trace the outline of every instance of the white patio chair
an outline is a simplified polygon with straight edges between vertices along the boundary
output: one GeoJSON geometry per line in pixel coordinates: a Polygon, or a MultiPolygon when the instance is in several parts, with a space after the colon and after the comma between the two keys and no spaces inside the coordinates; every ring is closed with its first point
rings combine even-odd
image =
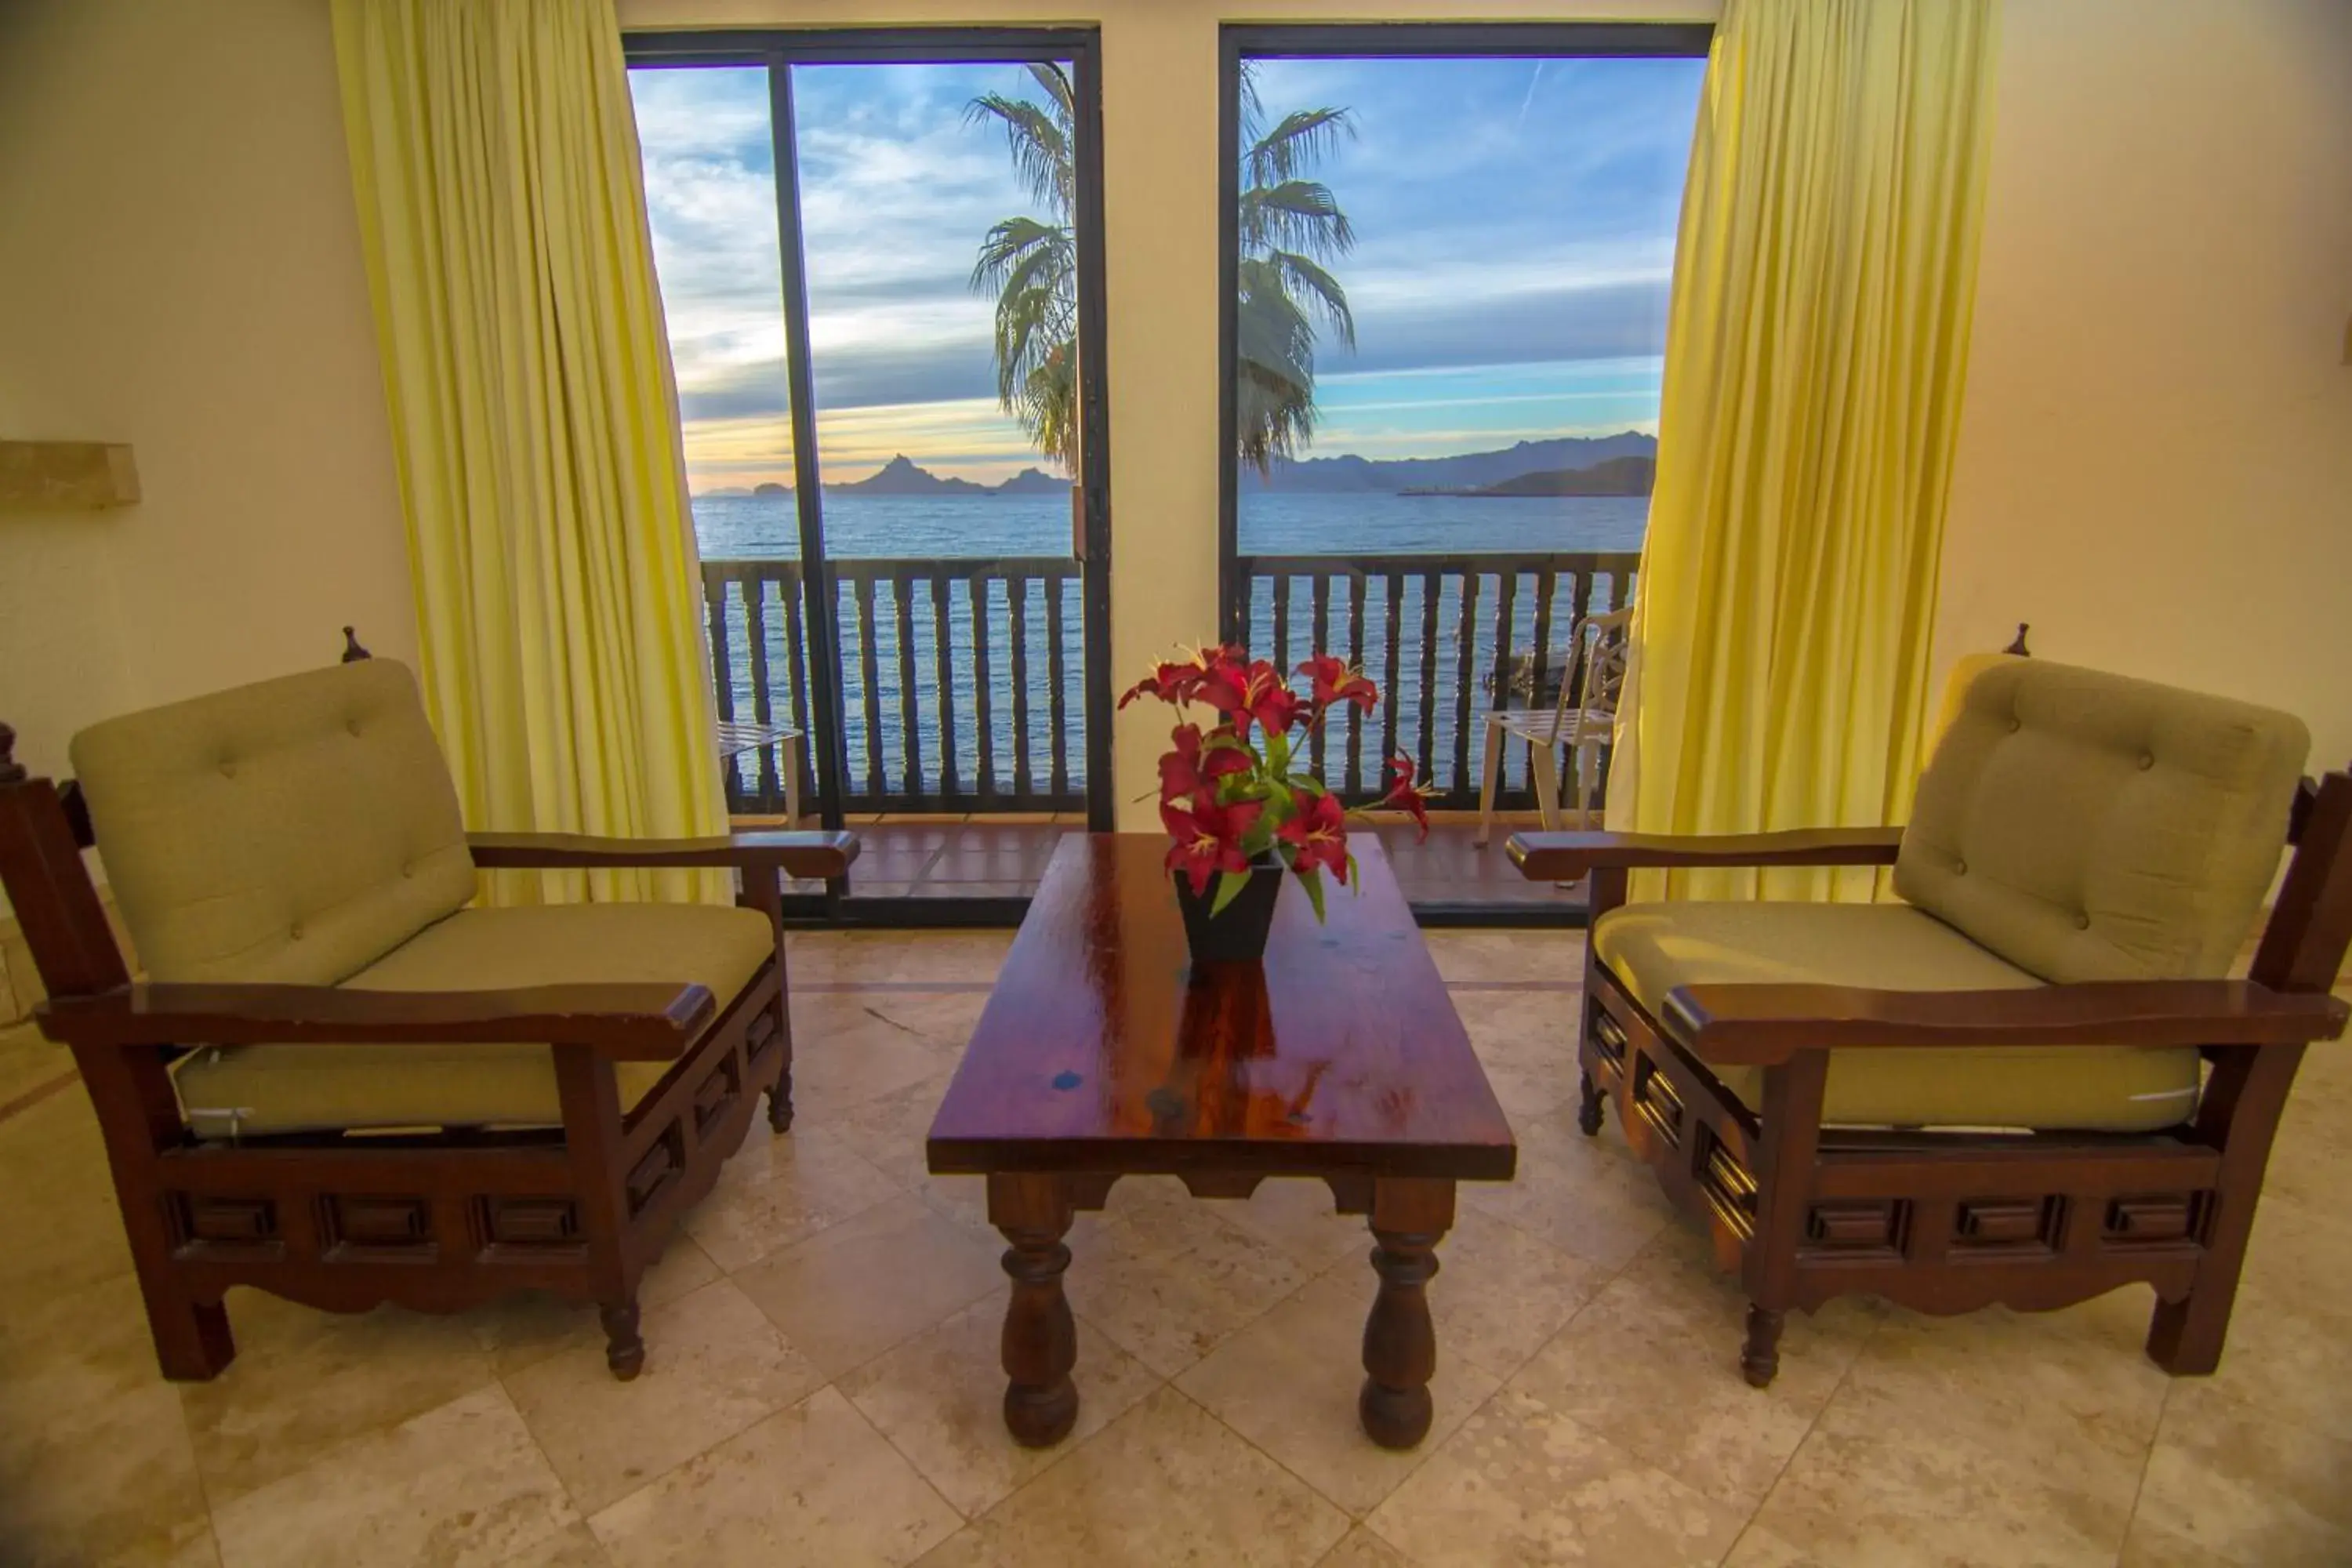
{"type": "Polygon", "coordinates": [[[1631,607],[1584,618],[1571,632],[1570,659],[1555,706],[1549,710],[1495,710],[1487,713],[1479,824],[1474,843],[1483,848],[1490,837],[1507,737],[1519,739],[1529,745],[1529,767],[1546,830],[1563,828],[1556,748],[1568,747],[1575,760],[1577,827],[1587,827],[1591,798],[1596,790],[1600,752],[1611,736],[1623,680],[1632,613],[1631,607]]]}

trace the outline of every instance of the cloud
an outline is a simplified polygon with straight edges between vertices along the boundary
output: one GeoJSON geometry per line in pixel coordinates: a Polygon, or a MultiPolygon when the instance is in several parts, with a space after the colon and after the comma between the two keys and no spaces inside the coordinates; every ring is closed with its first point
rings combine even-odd
{"type": "MultiPolygon", "coordinates": [[[[1518,385],[1509,368],[1654,360],[1662,345],[1673,231],[1702,65],[1682,60],[1268,60],[1258,68],[1269,114],[1322,102],[1349,106],[1359,130],[1320,168],[1361,237],[1332,264],[1355,308],[1360,352],[1322,348],[1328,451],[1352,428],[1369,439],[1501,441],[1566,429],[1532,421],[1601,410],[1654,417],[1654,386],[1518,385]],[[1348,404],[1347,379],[1463,369],[1434,394],[1391,395],[1393,409],[1348,404]],[[1411,432],[1374,430],[1373,418],[1411,420],[1411,432]],[[1465,417],[1420,426],[1449,406],[1465,417]]],[[[920,460],[1008,461],[1018,435],[993,405],[991,301],[971,292],[968,278],[979,237],[999,218],[1038,210],[1007,159],[1001,135],[965,121],[964,106],[980,90],[1035,95],[1020,67],[795,67],[793,80],[818,415],[828,431],[869,415],[920,460]],[[918,418],[925,405],[965,411],[918,418]]],[[[656,256],[683,407],[697,453],[736,472],[775,462],[787,402],[773,159],[764,69],[633,70],[656,256]]],[[[889,438],[843,447],[864,460],[889,438]]]]}

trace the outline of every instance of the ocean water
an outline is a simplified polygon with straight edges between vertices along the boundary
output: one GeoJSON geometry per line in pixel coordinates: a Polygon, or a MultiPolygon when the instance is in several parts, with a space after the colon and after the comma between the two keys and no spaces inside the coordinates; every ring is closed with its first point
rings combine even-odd
{"type": "MultiPolygon", "coordinates": [[[[981,722],[969,587],[952,584],[942,605],[927,582],[910,588],[903,647],[895,588],[878,584],[870,623],[845,585],[838,595],[846,767],[852,797],[940,792],[948,779],[970,792],[985,753],[1000,790],[1020,782],[1076,795],[1084,791],[1083,608],[1076,581],[1059,585],[1061,725],[1053,724],[1047,584],[1031,581],[1022,610],[1028,689],[1013,691],[1008,653],[1016,632],[1004,585],[993,585],[980,610],[991,651],[987,725],[981,722]]],[[[1637,551],[1647,518],[1646,498],[1496,498],[1244,494],[1239,520],[1243,554],[1350,556],[1637,551]]],[[[1462,645],[1462,579],[1442,581],[1432,605],[1418,577],[1398,586],[1397,746],[1426,761],[1427,773],[1441,788],[1475,789],[1481,763],[1476,710],[1491,705],[1495,612],[1502,584],[1491,574],[1482,580],[1467,650],[1462,645]],[[1471,690],[1467,769],[1454,768],[1465,680],[1471,690]],[[1423,627],[1435,623],[1434,658],[1423,643],[1423,627]]],[[[1070,508],[1065,496],[890,497],[849,493],[825,496],[826,546],[833,560],[1068,556],[1070,508]]],[[[791,497],[698,497],[692,506],[705,561],[798,559],[798,518],[791,497]]],[[[1289,667],[1313,652],[1312,578],[1293,579],[1284,646],[1277,647],[1272,583],[1255,584],[1250,644],[1289,667]]],[[[794,711],[789,680],[808,681],[801,649],[787,647],[784,606],[768,584],[762,616],[772,715],[789,721],[794,711]]],[[[1385,736],[1377,714],[1359,736],[1349,713],[1327,734],[1322,776],[1342,787],[1352,753],[1364,786],[1377,780],[1385,736]]],[[[755,716],[750,619],[730,596],[724,628],[733,717],[755,716]]],[[[1368,583],[1361,661],[1378,682],[1389,679],[1387,581],[1368,583]]],[[[1532,652],[1535,581],[1519,576],[1509,647],[1532,652]]],[[[1353,655],[1345,597],[1335,595],[1327,614],[1327,651],[1353,655]]],[[[1563,586],[1549,637],[1555,661],[1566,646],[1570,617],[1563,586]]],[[[1606,578],[1593,585],[1592,609],[1615,607],[1631,585],[1606,578]]],[[[1505,785],[1526,787],[1524,757],[1512,748],[1505,785]]],[[[749,793],[760,784],[747,758],[738,785],[749,793]]],[[[1123,689],[1141,671],[1112,670],[1114,689],[1123,689]]]]}
{"type": "MultiPolygon", "coordinates": [[[[1349,555],[1492,551],[1570,552],[1638,550],[1647,518],[1647,498],[1480,498],[1365,494],[1245,494],[1240,503],[1240,548],[1244,554],[1329,553],[1349,555]]],[[[824,508],[828,552],[836,558],[930,558],[941,556],[1066,555],[1070,549],[1068,501],[1062,496],[895,497],[828,492],[824,508]]],[[[791,559],[799,556],[797,513],[791,497],[700,497],[692,502],[698,537],[705,559],[791,559]]],[[[1216,520],[1211,515],[1201,525],[1213,535],[1216,520]]]]}

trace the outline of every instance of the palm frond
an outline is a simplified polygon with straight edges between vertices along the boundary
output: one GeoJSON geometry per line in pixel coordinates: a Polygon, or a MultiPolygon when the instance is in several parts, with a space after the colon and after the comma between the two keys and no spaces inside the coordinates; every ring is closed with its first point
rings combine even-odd
{"type": "Polygon", "coordinates": [[[982,125],[992,121],[1001,122],[1016,174],[1027,184],[1034,199],[1052,207],[1058,215],[1066,216],[1070,209],[1074,178],[1070,130],[1051,111],[1032,101],[988,92],[971,100],[965,108],[967,124],[982,125]]]}
{"type": "Polygon", "coordinates": [[[1244,252],[1277,247],[1328,258],[1345,254],[1355,244],[1354,229],[1328,187],[1318,182],[1294,180],[1274,184],[1252,186],[1242,193],[1237,205],[1238,236],[1244,252]]]}
{"type": "Polygon", "coordinates": [[[1343,288],[1336,279],[1313,259],[1293,252],[1272,250],[1263,258],[1278,275],[1284,294],[1295,302],[1302,301],[1321,314],[1343,343],[1352,350],[1355,345],[1355,331],[1351,310],[1343,288]]]}
{"type": "Polygon", "coordinates": [[[1354,138],[1355,131],[1349,110],[1327,106],[1290,112],[1270,131],[1251,140],[1244,164],[1250,184],[1272,184],[1297,178],[1306,169],[1335,151],[1340,138],[1354,138]]]}
{"type": "Polygon", "coordinates": [[[1013,269],[1028,255],[1041,248],[1069,249],[1072,231],[1026,216],[1003,220],[991,227],[982,241],[969,284],[976,293],[1001,290],[1013,269]]]}

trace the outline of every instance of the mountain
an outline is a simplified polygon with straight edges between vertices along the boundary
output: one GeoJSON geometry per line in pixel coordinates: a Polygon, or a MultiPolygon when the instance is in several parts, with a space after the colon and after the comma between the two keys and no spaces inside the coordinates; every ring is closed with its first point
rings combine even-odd
{"type": "MultiPolygon", "coordinates": [[[[790,498],[793,492],[790,487],[775,482],[764,482],[755,486],[748,494],[757,498],[790,498]]],[[[710,492],[715,494],[730,492],[710,492]]],[[[731,492],[740,494],[744,492],[731,492]]]]}
{"type": "Polygon", "coordinates": [[[1049,474],[1031,467],[993,487],[994,493],[1002,495],[1065,494],[1071,489],[1071,480],[1049,474]]]}
{"type": "Polygon", "coordinates": [[[863,480],[826,487],[842,491],[866,494],[910,496],[973,495],[989,493],[989,488],[961,479],[938,477],[919,467],[904,455],[898,455],[875,474],[863,480]]]}
{"type": "Polygon", "coordinates": [[[1588,468],[1612,458],[1655,456],[1655,437],[1630,430],[1611,436],[1524,441],[1504,449],[1430,458],[1377,460],[1349,455],[1276,463],[1269,479],[1244,466],[1240,479],[1244,489],[1288,493],[1376,492],[1397,493],[1410,489],[1464,490],[1481,489],[1532,473],[1588,468]]]}
{"type": "Polygon", "coordinates": [[[711,498],[716,499],[740,499],[751,497],[756,492],[750,488],[737,486],[719,488],[695,492],[695,499],[711,498]]]}
{"type": "Polygon", "coordinates": [[[1644,455],[1613,458],[1582,468],[1537,470],[1478,489],[1437,492],[1471,497],[1648,496],[1652,491],[1655,474],[1655,458],[1644,455]]]}

